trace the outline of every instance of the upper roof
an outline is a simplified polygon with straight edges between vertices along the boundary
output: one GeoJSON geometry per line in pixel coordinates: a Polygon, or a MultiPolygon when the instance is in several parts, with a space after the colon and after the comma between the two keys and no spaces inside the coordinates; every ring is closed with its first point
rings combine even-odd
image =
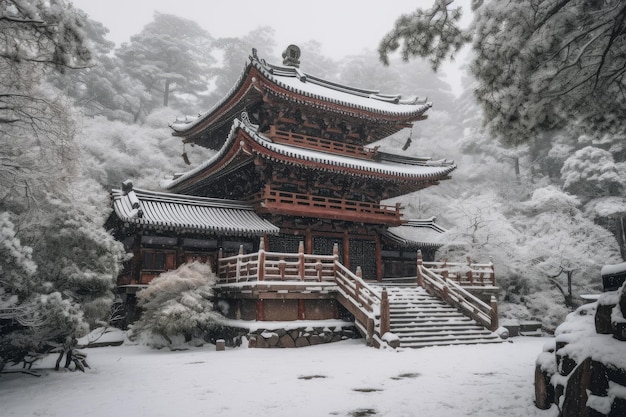
{"type": "Polygon", "coordinates": [[[161,229],[192,233],[215,233],[239,236],[262,236],[266,234],[278,234],[279,228],[256,214],[251,206],[237,201],[211,198],[206,198],[136,189],[127,190],[113,189],[112,193],[112,204],[116,215],[121,221],[147,228],[161,229]]]}
{"type": "Polygon", "coordinates": [[[253,53],[240,78],[228,94],[210,110],[195,117],[187,117],[177,120],[170,125],[176,136],[191,136],[222,119],[229,118],[243,110],[247,104],[243,98],[247,95],[257,95],[259,100],[267,94],[300,103],[310,103],[322,109],[344,115],[381,121],[385,119],[405,124],[424,117],[423,114],[432,106],[427,100],[415,96],[405,97],[395,94],[382,94],[378,91],[357,88],[325,80],[303,72],[298,67],[273,65],[259,58],[253,48],[253,53]]]}
{"type": "Polygon", "coordinates": [[[219,178],[219,173],[228,171],[229,163],[242,154],[251,160],[256,155],[283,163],[338,173],[342,175],[352,175],[380,180],[403,182],[419,182],[436,181],[447,178],[449,173],[457,167],[452,160],[432,161],[425,158],[416,158],[400,157],[392,154],[380,153],[378,160],[369,160],[299,147],[281,143],[275,143],[268,137],[258,132],[255,126],[235,118],[229,135],[221,149],[210,159],[172,181],[166,188],[179,192],[186,189],[191,185],[210,176],[215,179],[219,178]]]}

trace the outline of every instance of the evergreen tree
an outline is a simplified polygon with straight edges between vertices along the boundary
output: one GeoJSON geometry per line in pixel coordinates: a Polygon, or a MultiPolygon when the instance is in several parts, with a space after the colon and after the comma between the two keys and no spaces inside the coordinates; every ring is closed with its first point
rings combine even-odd
{"type": "Polygon", "coordinates": [[[209,66],[214,62],[211,53],[211,36],[195,22],[175,16],[156,12],[153,21],[146,25],[140,33],[131,37],[130,43],[124,43],[115,53],[121,60],[125,69],[134,77],[140,81],[145,89],[153,98],[153,104],[146,109],[148,112],[160,104],[167,107],[172,99],[177,94],[186,94],[194,96],[207,91],[209,84],[209,66]]]}
{"type": "Polygon", "coordinates": [[[507,144],[522,144],[543,131],[564,127],[575,117],[589,131],[607,132],[621,125],[621,115],[626,112],[624,96],[626,51],[624,36],[626,28],[626,6],[617,0],[596,1],[578,0],[526,0],[514,2],[484,1],[473,1],[474,19],[472,26],[466,31],[458,27],[462,8],[456,7],[453,0],[437,0],[429,11],[418,10],[398,19],[394,28],[382,41],[379,48],[381,59],[387,63],[388,54],[402,47],[402,57],[407,60],[415,56],[428,57],[436,70],[446,58],[454,55],[462,45],[472,42],[474,53],[471,69],[478,82],[475,93],[484,111],[484,120],[491,133],[507,144]]]}
{"type": "Polygon", "coordinates": [[[164,273],[155,278],[146,289],[138,293],[139,305],[143,310],[142,316],[132,327],[132,337],[145,337],[148,343],[154,347],[161,347],[166,346],[173,348],[185,343],[193,342],[194,338],[204,340],[207,336],[211,329],[215,327],[219,314],[213,310],[213,305],[211,301],[215,277],[208,265],[197,262],[183,264],[176,270],[164,273]]]}

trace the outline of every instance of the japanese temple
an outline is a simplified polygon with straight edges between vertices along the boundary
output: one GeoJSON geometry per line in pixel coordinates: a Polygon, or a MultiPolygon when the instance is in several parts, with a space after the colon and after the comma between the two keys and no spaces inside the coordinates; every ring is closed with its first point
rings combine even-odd
{"type": "MultiPolygon", "coordinates": [[[[453,272],[454,266],[433,262],[443,229],[432,219],[405,219],[401,204],[385,204],[386,200],[430,187],[448,179],[456,167],[453,161],[411,157],[380,151],[375,143],[424,119],[431,104],[424,99],[383,94],[323,80],[299,70],[300,48],[290,45],[285,52],[283,65],[273,65],[257,56],[255,49],[233,90],[210,110],[199,117],[178,119],[170,126],[183,143],[215,149],[215,155],[186,173],[176,175],[162,192],[134,188],[130,181],[111,193],[114,211],[110,223],[133,256],[118,279],[120,293],[129,299],[158,274],[193,260],[210,263],[218,276],[216,296],[230,307],[223,312],[232,321],[352,320],[371,345],[382,345],[383,335],[393,332],[388,291],[384,283],[408,278],[415,288],[420,282],[425,294],[414,294],[414,298],[439,296],[442,305],[456,305],[494,293],[493,265],[464,264],[476,273],[453,272]],[[463,289],[463,285],[479,292],[478,298],[463,289]],[[466,292],[456,300],[455,289],[466,292]],[[429,261],[433,270],[424,268],[429,261]]],[[[493,298],[477,322],[493,330],[498,321],[493,298]]],[[[482,329],[480,340],[489,342],[495,339],[482,329]]]]}

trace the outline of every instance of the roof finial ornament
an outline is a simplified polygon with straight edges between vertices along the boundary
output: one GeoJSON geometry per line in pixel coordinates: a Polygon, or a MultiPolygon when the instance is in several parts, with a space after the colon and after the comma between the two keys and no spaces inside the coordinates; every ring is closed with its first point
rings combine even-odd
{"type": "Polygon", "coordinates": [[[291,43],[282,54],[283,60],[283,65],[288,66],[298,67],[301,65],[299,60],[301,52],[299,47],[291,43]]]}

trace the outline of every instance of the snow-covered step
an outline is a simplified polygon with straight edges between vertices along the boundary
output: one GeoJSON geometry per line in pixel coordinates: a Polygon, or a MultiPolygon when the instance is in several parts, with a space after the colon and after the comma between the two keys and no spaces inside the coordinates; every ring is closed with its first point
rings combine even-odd
{"type": "Polygon", "coordinates": [[[429,294],[423,289],[414,285],[400,285],[384,283],[372,285],[382,291],[382,287],[386,288],[390,306],[390,330],[399,338],[401,347],[414,348],[449,345],[468,344],[499,343],[502,339],[470,318],[465,316],[455,308],[447,304],[440,299],[429,294]]]}

